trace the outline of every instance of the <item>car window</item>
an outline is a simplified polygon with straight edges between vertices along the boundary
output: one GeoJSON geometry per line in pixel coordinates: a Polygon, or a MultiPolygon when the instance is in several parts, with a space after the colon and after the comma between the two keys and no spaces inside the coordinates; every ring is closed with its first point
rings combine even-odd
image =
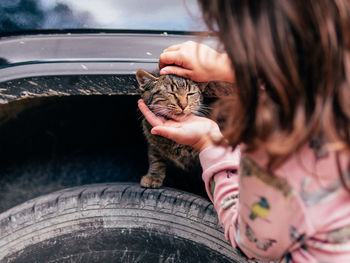
{"type": "Polygon", "coordinates": [[[204,31],[205,27],[202,21],[196,0],[172,0],[170,1],[158,0],[69,0],[0,0],[0,33],[30,30],[51,29],[126,29],[149,30],[158,30],[199,31],[204,31]]]}

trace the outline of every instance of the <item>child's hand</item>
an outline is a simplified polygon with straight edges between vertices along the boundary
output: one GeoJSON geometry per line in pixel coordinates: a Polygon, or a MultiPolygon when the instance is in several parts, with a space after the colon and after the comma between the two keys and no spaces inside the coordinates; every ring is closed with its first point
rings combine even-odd
{"type": "Polygon", "coordinates": [[[220,139],[222,136],[218,126],[215,122],[207,118],[192,115],[182,121],[166,120],[153,114],[146,105],[143,100],[138,100],[138,106],[140,110],[143,114],[147,120],[153,127],[151,131],[152,134],[162,136],[181,144],[189,145],[198,150],[201,151],[208,147],[214,145],[213,140],[220,139]]]}
{"type": "Polygon", "coordinates": [[[198,82],[219,81],[235,82],[234,72],[231,67],[231,62],[226,54],[222,54],[203,44],[200,44],[192,41],[188,41],[181,44],[172,46],[164,50],[159,59],[160,74],[173,74],[188,78],[198,82]]]}

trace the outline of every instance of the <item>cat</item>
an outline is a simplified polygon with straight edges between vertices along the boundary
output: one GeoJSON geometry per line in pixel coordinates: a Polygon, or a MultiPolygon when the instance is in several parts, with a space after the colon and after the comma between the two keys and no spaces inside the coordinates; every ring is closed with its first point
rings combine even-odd
{"type": "MultiPolygon", "coordinates": [[[[137,70],[136,77],[139,85],[141,96],[152,112],[167,119],[180,120],[185,117],[192,114],[200,116],[206,115],[203,112],[204,108],[202,104],[203,101],[202,90],[206,84],[198,83],[188,79],[174,75],[166,75],[152,74],[143,70],[137,70]]],[[[142,124],[144,134],[148,143],[148,150],[149,168],[147,174],[143,176],[140,182],[141,186],[148,188],[157,188],[161,187],[166,176],[166,169],[170,162],[186,171],[188,171],[199,164],[198,151],[189,146],[179,144],[166,138],[156,135],[150,134],[151,126],[146,119],[143,119],[142,124]]]]}

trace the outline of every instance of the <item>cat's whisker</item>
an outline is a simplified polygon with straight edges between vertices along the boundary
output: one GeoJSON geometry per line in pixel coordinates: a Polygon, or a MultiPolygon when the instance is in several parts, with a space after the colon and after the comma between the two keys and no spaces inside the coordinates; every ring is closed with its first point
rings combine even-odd
{"type": "Polygon", "coordinates": [[[204,107],[202,106],[198,108],[189,108],[191,109],[191,113],[195,115],[202,116],[200,117],[205,117],[209,115],[210,111],[210,107],[204,107]]]}
{"type": "Polygon", "coordinates": [[[191,111],[192,114],[198,116],[203,117],[207,116],[205,114],[196,110],[191,111]]]}
{"type": "Polygon", "coordinates": [[[167,107],[163,105],[159,105],[155,104],[156,105],[149,105],[150,110],[154,112],[157,111],[162,110],[166,110],[167,108],[167,107]]]}
{"type": "Polygon", "coordinates": [[[198,112],[205,115],[209,115],[210,111],[211,110],[203,109],[199,109],[198,112]]]}
{"type": "Polygon", "coordinates": [[[152,110],[153,109],[159,108],[163,108],[167,107],[161,104],[148,104],[150,105],[146,105],[152,110]]]}
{"type": "MultiPolygon", "coordinates": [[[[169,110],[167,106],[159,104],[147,104],[148,108],[157,116],[165,117],[169,117],[171,114],[171,110],[169,110]]],[[[145,116],[141,115],[139,116],[139,120],[143,119],[144,117],[145,116]]]]}
{"type": "Polygon", "coordinates": [[[159,110],[154,112],[156,115],[161,116],[165,116],[169,114],[170,112],[165,109],[161,110],[159,110]]]}
{"type": "Polygon", "coordinates": [[[208,110],[212,110],[212,107],[211,106],[202,104],[200,107],[202,109],[208,110]]]}
{"type": "Polygon", "coordinates": [[[165,117],[169,116],[171,111],[170,111],[167,109],[158,109],[154,111],[153,111],[155,115],[160,116],[164,116],[162,117],[166,116],[165,117]]]}
{"type": "Polygon", "coordinates": [[[152,111],[152,112],[158,116],[161,116],[171,118],[173,112],[177,109],[175,105],[171,104],[164,106],[166,105],[155,104],[151,104],[153,105],[149,105],[149,107],[152,111]]]}
{"type": "Polygon", "coordinates": [[[140,121],[143,119],[144,119],[144,117],[142,113],[138,118],[137,120],[140,121]]]}

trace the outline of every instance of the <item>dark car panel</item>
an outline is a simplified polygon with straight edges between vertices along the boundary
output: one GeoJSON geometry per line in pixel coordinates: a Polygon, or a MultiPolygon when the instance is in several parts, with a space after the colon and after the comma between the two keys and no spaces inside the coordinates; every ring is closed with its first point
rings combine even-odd
{"type": "MultiPolygon", "coordinates": [[[[1,200],[0,211],[34,197],[66,187],[107,181],[122,182],[138,182],[147,170],[147,149],[143,136],[140,122],[142,118],[137,109],[138,87],[134,73],[139,69],[157,70],[159,54],[168,46],[190,40],[198,40],[216,48],[215,38],[208,36],[200,36],[194,33],[186,32],[141,31],[83,32],[47,32],[39,31],[0,38],[0,134],[0,194],[1,200]]],[[[172,166],[165,185],[206,196],[199,172],[194,177],[172,166]]]]}

